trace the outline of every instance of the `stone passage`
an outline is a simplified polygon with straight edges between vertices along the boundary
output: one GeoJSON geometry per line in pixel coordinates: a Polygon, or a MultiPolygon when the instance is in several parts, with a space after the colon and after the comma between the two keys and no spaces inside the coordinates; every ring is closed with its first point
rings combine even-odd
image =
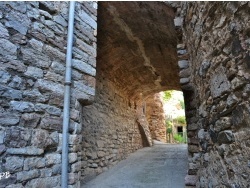
{"type": "Polygon", "coordinates": [[[153,147],[141,149],[130,155],[127,159],[120,162],[114,167],[113,167],[108,171],[98,176],[93,180],[82,186],[84,188],[94,188],[98,187],[107,188],[113,187],[126,188],[130,187],[133,188],[153,188],[157,187],[162,188],[181,188],[185,187],[184,182],[184,178],[186,174],[187,166],[187,145],[177,145],[163,144],[159,142],[157,143],[153,147]]]}
{"type": "MultiPolygon", "coordinates": [[[[152,138],[163,139],[160,110],[160,105],[157,105],[157,111],[152,111],[152,96],[161,91],[174,89],[183,90],[185,101],[188,135],[189,168],[186,183],[191,186],[202,187],[249,187],[250,165],[250,127],[250,106],[249,102],[250,90],[250,2],[183,2],[166,4],[162,2],[92,2],[76,2],[73,56],[69,141],[69,187],[80,187],[80,181],[87,181],[126,157],[139,148],[152,145],[152,138]],[[156,129],[153,124],[160,125],[156,129]]],[[[11,177],[0,179],[0,185],[8,188],[15,187],[60,187],[61,167],[62,121],[63,100],[68,9],[68,2],[0,2],[0,173],[9,172],[11,177]]]]}

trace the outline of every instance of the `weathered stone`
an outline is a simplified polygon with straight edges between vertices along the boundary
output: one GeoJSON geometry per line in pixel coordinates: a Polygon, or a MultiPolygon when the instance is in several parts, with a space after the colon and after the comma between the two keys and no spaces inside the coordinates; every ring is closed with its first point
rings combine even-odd
{"type": "Polygon", "coordinates": [[[7,72],[2,70],[0,70],[0,82],[4,84],[5,84],[11,79],[11,75],[7,72]]]}
{"type": "Polygon", "coordinates": [[[40,103],[37,103],[35,106],[35,111],[40,112],[46,111],[48,113],[52,115],[60,116],[61,114],[61,109],[57,108],[57,107],[44,104],[40,103]]]}
{"type": "Polygon", "coordinates": [[[242,80],[236,77],[237,78],[235,78],[231,81],[231,85],[232,89],[237,89],[244,86],[245,84],[242,80]]]}
{"type": "Polygon", "coordinates": [[[214,128],[214,130],[217,132],[221,132],[219,131],[223,130],[227,129],[231,127],[231,118],[229,117],[221,117],[220,119],[216,121],[214,128]]]}
{"type": "Polygon", "coordinates": [[[33,112],[34,110],[34,104],[29,102],[19,101],[11,101],[10,104],[12,108],[12,109],[16,110],[20,112],[33,112]]]}
{"type": "Polygon", "coordinates": [[[42,119],[40,124],[41,128],[47,129],[49,130],[53,130],[61,132],[62,131],[62,127],[63,119],[58,117],[48,116],[47,116],[42,119]]]}
{"type": "Polygon", "coordinates": [[[10,156],[12,157],[7,157],[6,159],[6,163],[4,165],[6,170],[12,172],[10,173],[14,172],[21,171],[23,167],[23,165],[24,159],[22,157],[10,156]]]}
{"type": "Polygon", "coordinates": [[[23,84],[23,80],[19,77],[16,75],[8,85],[10,87],[17,89],[23,89],[21,88],[23,84]]]}
{"type": "Polygon", "coordinates": [[[15,125],[19,122],[20,118],[19,115],[12,113],[0,113],[0,125],[3,126],[8,126],[15,125]]]}
{"type": "Polygon", "coordinates": [[[188,78],[181,78],[180,80],[180,84],[185,84],[189,83],[190,79],[188,78]]]}
{"type": "Polygon", "coordinates": [[[55,164],[57,165],[53,165],[52,171],[52,175],[58,175],[59,174],[60,176],[61,172],[61,169],[62,165],[60,164],[55,164]]]}
{"type": "Polygon", "coordinates": [[[13,99],[11,100],[18,99],[20,100],[22,97],[22,92],[18,90],[17,90],[7,87],[0,85],[0,92],[1,96],[5,97],[6,98],[13,99]]]}
{"type": "Polygon", "coordinates": [[[33,179],[26,184],[25,187],[29,187],[27,188],[34,187],[39,187],[54,188],[58,185],[59,185],[60,181],[60,176],[55,176],[51,177],[39,178],[33,179]]]}
{"type": "Polygon", "coordinates": [[[30,21],[26,15],[15,11],[10,11],[12,12],[9,12],[7,16],[6,15],[8,21],[4,24],[8,27],[12,28],[16,30],[22,34],[25,35],[27,32],[30,22],[30,21]]]}
{"type": "Polygon", "coordinates": [[[69,163],[75,163],[73,162],[77,161],[77,153],[69,153],[68,157],[69,159],[69,163]]]}
{"type": "Polygon", "coordinates": [[[219,96],[225,93],[225,92],[229,92],[230,86],[230,85],[224,72],[225,72],[225,69],[221,67],[216,70],[216,74],[213,74],[212,77],[210,84],[211,84],[211,93],[213,97],[214,98],[219,96]]]}
{"type": "Polygon", "coordinates": [[[185,185],[190,186],[195,186],[197,181],[198,181],[198,177],[195,175],[187,175],[185,178],[185,185]]]}
{"type": "Polygon", "coordinates": [[[17,148],[8,148],[6,152],[9,154],[16,155],[40,155],[44,153],[44,151],[45,150],[41,149],[35,147],[29,146],[31,147],[17,148]]]}
{"type": "Polygon", "coordinates": [[[57,94],[63,95],[64,91],[64,89],[63,85],[55,83],[50,81],[39,79],[37,80],[39,81],[37,81],[35,86],[42,92],[46,92],[46,91],[54,93],[59,93],[57,94]]]}
{"type": "Polygon", "coordinates": [[[34,50],[36,49],[25,48],[21,48],[21,51],[23,56],[23,60],[28,62],[35,67],[46,68],[48,68],[50,66],[51,62],[50,58],[41,52],[34,50]]]}
{"type": "Polygon", "coordinates": [[[48,132],[47,130],[37,129],[38,130],[34,130],[33,133],[31,142],[33,146],[44,149],[48,147],[52,147],[56,145],[56,142],[50,137],[48,132]]]}
{"type": "Polygon", "coordinates": [[[1,38],[0,41],[0,55],[5,58],[10,59],[16,59],[17,49],[16,45],[15,45],[9,41],[5,39],[1,38]]]}
{"type": "Polygon", "coordinates": [[[0,155],[4,153],[6,150],[6,149],[5,145],[0,143],[0,155]]]}
{"type": "Polygon", "coordinates": [[[46,156],[45,154],[46,164],[47,165],[52,165],[61,163],[61,155],[59,154],[47,154],[46,156]]]}
{"type": "Polygon", "coordinates": [[[26,158],[24,161],[23,171],[24,170],[30,170],[38,168],[42,168],[45,167],[45,158],[35,157],[28,157],[30,158],[26,158]]]}
{"type": "Polygon", "coordinates": [[[192,131],[193,130],[197,130],[198,128],[198,124],[194,123],[192,124],[188,124],[187,126],[187,130],[192,131]]]}
{"type": "Polygon", "coordinates": [[[24,188],[24,187],[21,183],[19,184],[14,184],[6,186],[6,188],[24,188]]]}
{"type": "Polygon", "coordinates": [[[234,136],[232,132],[233,131],[227,130],[223,131],[218,134],[218,142],[221,144],[229,144],[233,142],[234,140],[234,136]]]}
{"type": "Polygon", "coordinates": [[[203,61],[199,70],[199,75],[203,77],[205,77],[205,75],[210,66],[210,62],[208,61],[203,61]]]}
{"type": "Polygon", "coordinates": [[[42,78],[43,76],[43,70],[39,68],[29,66],[27,69],[27,72],[26,70],[25,75],[30,77],[38,79],[36,78],[42,78]]]}
{"type": "Polygon", "coordinates": [[[79,172],[81,169],[82,165],[80,164],[82,164],[80,160],[79,162],[73,163],[71,166],[71,172],[79,172]]]}
{"type": "Polygon", "coordinates": [[[7,29],[6,29],[2,23],[0,23],[0,38],[9,38],[9,33],[7,29]]]}
{"type": "Polygon", "coordinates": [[[198,146],[196,145],[188,145],[188,151],[192,153],[196,153],[200,151],[198,146]]]}
{"type": "Polygon", "coordinates": [[[7,147],[23,147],[27,146],[27,145],[30,140],[31,136],[31,132],[30,130],[17,127],[16,127],[12,126],[14,127],[8,128],[5,131],[5,135],[4,142],[7,147]]]}
{"type": "Polygon", "coordinates": [[[43,43],[42,42],[37,40],[33,38],[29,41],[29,42],[34,49],[40,51],[38,52],[42,52],[43,43]]]}
{"type": "Polygon", "coordinates": [[[36,89],[32,90],[27,90],[23,92],[23,94],[24,98],[30,100],[28,101],[40,102],[44,102],[48,100],[48,97],[43,95],[36,89]]]}
{"type": "Polygon", "coordinates": [[[54,59],[58,59],[64,61],[65,59],[65,54],[60,51],[59,50],[48,45],[44,45],[44,49],[43,47],[44,52],[54,59]]]}
{"type": "Polygon", "coordinates": [[[182,78],[186,78],[190,76],[190,68],[186,68],[188,69],[184,69],[179,72],[179,76],[182,78]]]}
{"type": "Polygon", "coordinates": [[[90,65],[82,61],[74,59],[72,62],[72,64],[73,68],[74,68],[84,73],[88,74],[92,76],[95,76],[96,74],[96,70],[90,65]]]}
{"type": "Polygon", "coordinates": [[[20,181],[24,181],[32,179],[39,177],[40,173],[39,174],[39,170],[33,170],[29,171],[25,171],[19,172],[17,174],[17,180],[20,181]]]}
{"type": "Polygon", "coordinates": [[[38,114],[32,113],[26,113],[22,114],[20,121],[20,124],[18,125],[25,127],[29,127],[36,128],[40,120],[40,116],[38,114]]]}
{"type": "Polygon", "coordinates": [[[186,60],[180,60],[182,61],[178,61],[179,68],[181,69],[185,69],[189,67],[189,62],[186,60]]]}

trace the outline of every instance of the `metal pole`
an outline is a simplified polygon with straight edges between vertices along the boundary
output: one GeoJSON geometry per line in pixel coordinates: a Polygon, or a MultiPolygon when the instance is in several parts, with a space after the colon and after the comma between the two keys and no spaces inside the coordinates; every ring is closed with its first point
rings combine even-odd
{"type": "Polygon", "coordinates": [[[68,186],[68,133],[70,118],[70,97],[71,77],[71,68],[72,54],[73,40],[74,20],[75,3],[74,1],[70,1],[69,13],[68,26],[67,47],[66,63],[65,84],[64,102],[63,119],[63,126],[62,155],[62,164],[61,183],[61,187],[63,188],[67,188],[68,186]]]}

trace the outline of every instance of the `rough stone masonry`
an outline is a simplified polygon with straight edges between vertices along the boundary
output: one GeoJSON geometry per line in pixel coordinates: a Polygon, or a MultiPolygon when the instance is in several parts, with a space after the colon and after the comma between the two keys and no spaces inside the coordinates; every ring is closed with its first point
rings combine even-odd
{"type": "MultiPolygon", "coordinates": [[[[161,2],[98,2],[76,2],[74,37],[71,104],[69,147],[69,187],[80,187],[80,181],[87,181],[124,158],[139,148],[152,145],[151,125],[146,118],[151,116],[145,113],[146,98],[158,92],[169,89],[182,89],[184,94],[188,127],[189,170],[185,180],[187,185],[199,187],[250,187],[250,145],[249,141],[250,109],[249,101],[250,89],[250,53],[249,2],[185,2],[168,4],[161,2]]],[[[0,2],[0,152],[0,172],[9,172],[11,177],[0,179],[0,187],[60,187],[62,128],[62,115],[68,11],[68,2],[0,2]]]]}

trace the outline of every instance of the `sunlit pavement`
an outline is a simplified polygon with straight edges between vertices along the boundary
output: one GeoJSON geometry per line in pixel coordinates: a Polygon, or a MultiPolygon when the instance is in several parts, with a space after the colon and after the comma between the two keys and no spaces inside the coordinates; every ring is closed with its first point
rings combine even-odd
{"type": "Polygon", "coordinates": [[[84,185],[82,185],[82,188],[162,188],[181,188],[185,187],[184,182],[184,178],[187,172],[187,145],[183,144],[163,144],[157,141],[154,146],[141,149],[134,153],[130,155],[127,159],[120,162],[118,164],[107,171],[101,174],[91,181],[84,185]]]}

